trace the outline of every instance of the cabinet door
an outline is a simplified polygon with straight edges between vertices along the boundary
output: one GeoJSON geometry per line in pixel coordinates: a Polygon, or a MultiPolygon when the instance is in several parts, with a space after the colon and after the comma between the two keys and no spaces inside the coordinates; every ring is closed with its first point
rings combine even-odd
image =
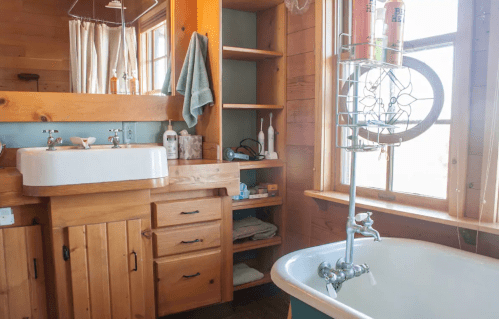
{"type": "Polygon", "coordinates": [[[43,319],[47,317],[43,254],[41,230],[40,226],[31,226],[27,227],[21,227],[0,229],[0,318],[11,319],[43,319]]]}
{"type": "Polygon", "coordinates": [[[144,239],[142,232],[143,220],[138,219],[132,220],[71,227],[68,228],[74,313],[74,319],[87,318],[103,319],[110,318],[147,318],[151,316],[146,309],[147,305],[145,280],[147,272],[146,267],[149,267],[147,249],[151,249],[150,239],[144,239]]]}

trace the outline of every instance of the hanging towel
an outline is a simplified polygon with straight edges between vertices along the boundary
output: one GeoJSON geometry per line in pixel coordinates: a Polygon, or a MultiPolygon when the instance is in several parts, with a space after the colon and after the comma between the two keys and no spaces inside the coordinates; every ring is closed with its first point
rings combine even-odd
{"type": "Polygon", "coordinates": [[[233,285],[236,286],[255,281],[259,280],[263,278],[264,278],[264,274],[255,269],[251,268],[245,264],[244,263],[240,263],[233,266],[233,285]]]}
{"type": "Polygon", "coordinates": [[[242,220],[236,221],[233,222],[233,240],[241,239],[246,238],[250,238],[253,240],[258,240],[267,239],[272,237],[276,235],[277,230],[277,226],[269,223],[264,222],[254,217],[249,217],[242,220]]]}
{"type": "Polygon", "coordinates": [[[177,85],[177,91],[184,96],[183,117],[189,128],[194,127],[197,123],[197,117],[203,113],[203,106],[213,104],[213,96],[211,91],[205,63],[206,61],[208,38],[194,31],[192,36],[177,85]]]}
{"type": "Polygon", "coordinates": [[[167,71],[161,92],[166,95],[170,96],[172,95],[171,80],[171,53],[169,59],[168,57],[167,67],[167,71]]]}

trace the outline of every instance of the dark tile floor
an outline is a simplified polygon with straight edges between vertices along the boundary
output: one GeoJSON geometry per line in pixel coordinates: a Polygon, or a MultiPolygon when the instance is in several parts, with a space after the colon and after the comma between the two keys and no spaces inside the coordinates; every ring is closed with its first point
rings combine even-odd
{"type": "Polygon", "coordinates": [[[289,296],[280,290],[273,284],[268,284],[261,286],[235,292],[233,301],[229,303],[220,304],[178,314],[162,317],[161,319],[287,319],[289,303],[289,296]]]}

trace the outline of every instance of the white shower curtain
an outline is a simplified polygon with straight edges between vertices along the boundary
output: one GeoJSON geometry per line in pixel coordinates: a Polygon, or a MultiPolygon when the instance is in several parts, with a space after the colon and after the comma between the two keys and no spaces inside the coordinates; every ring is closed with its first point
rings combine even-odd
{"type": "MultiPolygon", "coordinates": [[[[109,80],[113,75],[113,70],[116,69],[119,83],[123,81],[122,76],[124,72],[124,62],[123,53],[121,53],[121,27],[109,27],[103,24],[98,24],[90,22],[83,22],[79,20],[69,20],[70,42],[70,64],[71,92],[78,93],[84,93],[107,94],[110,90],[109,80]]],[[[134,27],[127,27],[125,34],[127,53],[127,72],[130,77],[137,72],[137,45],[136,32],[134,27]]],[[[118,86],[123,89],[123,84],[118,86]]]]}

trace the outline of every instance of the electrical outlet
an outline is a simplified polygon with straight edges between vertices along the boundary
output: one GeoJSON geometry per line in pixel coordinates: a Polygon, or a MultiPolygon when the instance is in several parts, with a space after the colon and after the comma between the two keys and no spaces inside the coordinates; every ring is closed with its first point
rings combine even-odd
{"type": "Polygon", "coordinates": [[[123,131],[124,143],[135,143],[137,142],[136,137],[136,122],[123,122],[123,131]]]}
{"type": "Polygon", "coordinates": [[[14,216],[10,207],[6,207],[8,208],[0,208],[0,226],[14,225],[14,216]]]}

